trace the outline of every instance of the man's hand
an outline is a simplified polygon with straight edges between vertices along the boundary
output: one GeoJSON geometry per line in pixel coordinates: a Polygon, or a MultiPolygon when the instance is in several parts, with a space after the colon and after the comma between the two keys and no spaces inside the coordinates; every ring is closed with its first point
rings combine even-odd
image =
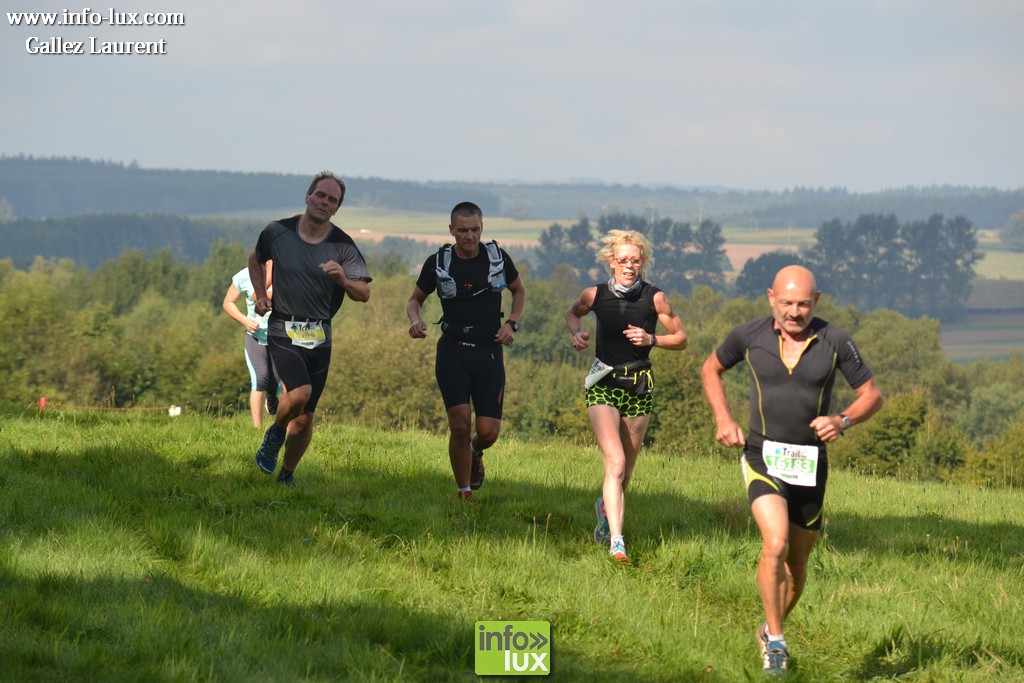
{"type": "Polygon", "coordinates": [[[814,430],[818,438],[825,443],[830,443],[836,441],[842,434],[840,418],[829,416],[821,416],[816,418],[810,423],[810,427],[814,430]]]}
{"type": "Polygon", "coordinates": [[[731,419],[718,424],[716,438],[716,440],[721,444],[728,447],[745,446],[745,438],[742,429],[731,419]]]}
{"type": "Polygon", "coordinates": [[[261,297],[255,301],[254,311],[259,315],[264,315],[272,309],[272,303],[269,297],[261,297]]]}
{"type": "Polygon", "coordinates": [[[337,284],[340,286],[344,286],[345,278],[346,280],[345,273],[341,265],[335,261],[328,261],[328,262],[320,264],[321,269],[337,284]]]}
{"type": "Polygon", "coordinates": [[[426,333],[427,327],[426,323],[421,320],[411,324],[409,330],[409,335],[414,339],[426,337],[426,333]]]}
{"type": "Polygon", "coordinates": [[[499,329],[494,338],[496,342],[507,346],[513,344],[515,340],[515,334],[512,329],[511,326],[505,323],[499,329]]]}

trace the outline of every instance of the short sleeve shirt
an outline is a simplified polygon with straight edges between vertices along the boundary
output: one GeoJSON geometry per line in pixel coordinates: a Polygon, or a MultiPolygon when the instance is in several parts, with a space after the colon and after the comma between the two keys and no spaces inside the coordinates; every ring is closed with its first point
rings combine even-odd
{"type": "Polygon", "coordinates": [[[333,224],[326,238],[318,243],[312,244],[302,240],[298,233],[299,216],[269,223],[260,234],[255,249],[256,258],[263,263],[273,258],[274,297],[268,332],[273,336],[286,336],[283,323],[288,320],[321,321],[329,330],[329,323],[343,303],[345,291],[322,270],[321,264],[331,261],[339,262],[348,279],[372,282],[365,260],[351,237],[333,224]]]}
{"type": "Polygon", "coordinates": [[[245,298],[247,313],[247,317],[257,321],[259,326],[255,332],[249,333],[260,343],[265,345],[267,342],[267,330],[269,313],[261,316],[257,314],[255,310],[254,291],[250,278],[248,268],[241,270],[233,276],[232,283],[245,298]]]}
{"type": "Polygon", "coordinates": [[[808,342],[797,364],[790,370],[782,360],[780,332],[775,328],[773,316],[769,316],[739,325],[732,330],[715,352],[719,361],[726,369],[746,361],[750,380],[750,409],[748,447],[759,452],[765,439],[798,445],[824,446],[809,425],[816,417],[829,414],[832,393],[836,372],[840,372],[852,388],[856,389],[871,379],[872,375],[850,335],[840,328],[816,317],[810,322],[808,342]]]}

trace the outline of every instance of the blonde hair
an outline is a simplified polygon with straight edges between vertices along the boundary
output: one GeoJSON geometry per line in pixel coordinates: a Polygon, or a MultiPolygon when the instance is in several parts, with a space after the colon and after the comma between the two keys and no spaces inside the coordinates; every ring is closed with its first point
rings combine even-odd
{"type": "Polygon", "coordinates": [[[604,245],[597,253],[595,261],[600,265],[605,266],[609,273],[613,273],[615,269],[609,264],[613,257],[615,248],[622,245],[631,244],[639,247],[643,261],[640,267],[640,273],[648,266],[653,266],[654,258],[651,244],[643,234],[633,230],[611,230],[599,241],[604,245]]]}

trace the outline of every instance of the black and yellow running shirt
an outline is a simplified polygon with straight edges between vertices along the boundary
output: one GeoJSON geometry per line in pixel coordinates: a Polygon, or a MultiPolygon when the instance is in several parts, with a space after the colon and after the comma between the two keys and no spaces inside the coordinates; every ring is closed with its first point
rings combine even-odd
{"type": "Polygon", "coordinates": [[[787,367],[782,358],[782,340],[771,315],[739,325],[732,330],[715,352],[719,361],[726,369],[746,361],[750,379],[750,416],[748,429],[747,448],[759,452],[765,439],[791,444],[823,446],[809,424],[816,417],[829,414],[832,390],[837,369],[855,390],[873,377],[864,362],[850,335],[840,328],[816,317],[808,327],[809,337],[800,359],[793,368],[787,367]]]}

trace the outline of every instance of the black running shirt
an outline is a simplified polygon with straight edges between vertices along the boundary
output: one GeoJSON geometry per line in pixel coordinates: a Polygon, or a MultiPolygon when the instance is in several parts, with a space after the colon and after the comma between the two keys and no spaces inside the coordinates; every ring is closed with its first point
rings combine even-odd
{"type": "Polygon", "coordinates": [[[809,425],[816,417],[829,414],[832,390],[837,368],[852,388],[856,389],[872,378],[872,374],[864,362],[850,335],[840,328],[818,318],[813,318],[808,328],[809,338],[802,355],[793,370],[786,367],[781,357],[781,333],[775,328],[773,316],[769,316],[739,325],[732,330],[716,351],[717,358],[726,369],[746,360],[750,379],[750,413],[747,446],[759,452],[765,439],[791,444],[824,446],[809,425]]]}

